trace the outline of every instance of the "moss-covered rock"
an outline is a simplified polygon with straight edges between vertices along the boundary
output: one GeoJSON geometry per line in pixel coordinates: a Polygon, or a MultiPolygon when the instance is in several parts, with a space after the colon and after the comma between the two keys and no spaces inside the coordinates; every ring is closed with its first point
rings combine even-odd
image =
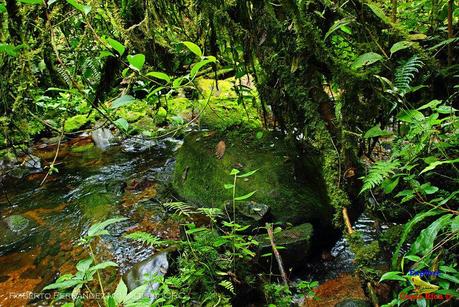
{"type": "MultiPolygon", "coordinates": [[[[303,265],[305,260],[309,254],[311,246],[311,240],[313,236],[313,226],[309,223],[305,223],[294,227],[274,233],[273,238],[274,242],[279,249],[279,252],[286,268],[291,268],[299,265],[303,265]]],[[[272,252],[272,246],[268,235],[264,235],[256,238],[259,243],[259,254],[261,255],[272,252]]],[[[270,259],[264,258],[265,260],[270,261],[270,259]]],[[[263,257],[261,259],[263,262],[263,257]]]]}
{"type": "Polygon", "coordinates": [[[75,131],[79,129],[83,126],[90,120],[87,115],[80,115],[82,114],[68,118],[66,121],[64,127],[65,132],[70,132],[75,131]]]}
{"type": "Polygon", "coordinates": [[[276,221],[290,222],[296,224],[315,221],[319,224],[328,225],[332,219],[333,209],[329,203],[318,163],[313,155],[301,160],[296,158],[296,153],[282,140],[274,135],[266,134],[260,139],[256,139],[256,131],[242,132],[234,131],[229,133],[203,132],[193,133],[187,136],[182,147],[177,154],[176,168],[173,183],[175,189],[181,197],[200,206],[215,207],[222,208],[225,202],[232,199],[231,190],[224,189],[224,184],[232,182],[233,178],[229,174],[232,168],[239,168],[242,173],[258,169],[256,173],[250,177],[238,179],[236,196],[243,195],[252,191],[257,191],[250,200],[267,205],[271,208],[270,212],[276,221]],[[224,140],[226,149],[222,159],[217,159],[215,155],[215,149],[220,140],[224,140]]]}

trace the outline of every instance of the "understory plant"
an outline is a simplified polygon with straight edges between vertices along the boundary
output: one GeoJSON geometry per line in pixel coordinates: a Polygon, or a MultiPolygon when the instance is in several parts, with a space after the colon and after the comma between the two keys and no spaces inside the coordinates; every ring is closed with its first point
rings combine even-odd
{"type": "MultiPolygon", "coordinates": [[[[385,160],[378,161],[373,164],[364,178],[362,192],[367,191],[383,192],[387,201],[405,206],[413,215],[404,226],[397,244],[392,251],[391,270],[382,275],[380,282],[389,280],[397,282],[395,298],[385,306],[397,306],[415,303],[419,306],[431,306],[459,298],[459,273],[457,261],[458,257],[459,221],[458,201],[459,187],[459,171],[457,167],[459,150],[459,123],[456,109],[441,100],[433,100],[416,109],[405,109],[398,114],[397,118],[400,122],[399,133],[393,136],[390,156],[385,160]],[[432,274],[416,274],[423,271],[430,272],[432,274]]],[[[385,131],[384,136],[390,136],[391,132],[385,131]]]]}

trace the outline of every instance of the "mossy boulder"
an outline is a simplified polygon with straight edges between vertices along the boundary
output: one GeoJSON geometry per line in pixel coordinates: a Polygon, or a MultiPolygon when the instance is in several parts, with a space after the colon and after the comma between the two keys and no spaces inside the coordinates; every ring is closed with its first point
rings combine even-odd
{"type": "Polygon", "coordinates": [[[25,248],[32,244],[32,239],[36,234],[36,223],[32,221],[21,215],[12,215],[0,220],[0,256],[10,251],[20,248],[25,248]]]}
{"type": "Polygon", "coordinates": [[[295,151],[286,142],[272,134],[265,133],[260,139],[256,137],[257,131],[233,131],[224,133],[212,132],[197,132],[189,134],[185,139],[183,145],[176,156],[176,168],[173,181],[173,187],[182,198],[199,206],[223,208],[224,204],[232,198],[231,190],[225,189],[224,184],[232,183],[233,177],[229,175],[233,168],[238,168],[243,173],[258,169],[256,173],[249,177],[238,179],[236,193],[237,197],[253,191],[257,191],[249,200],[268,205],[272,216],[274,220],[299,224],[306,222],[313,222],[324,225],[330,225],[333,214],[333,209],[329,202],[317,157],[311,153],[307,158],[298,159],[295,151]],[[217,160],[215,153],[216,146],[222,139],[225,143],[226,149],[222,158],[217,160]]]}

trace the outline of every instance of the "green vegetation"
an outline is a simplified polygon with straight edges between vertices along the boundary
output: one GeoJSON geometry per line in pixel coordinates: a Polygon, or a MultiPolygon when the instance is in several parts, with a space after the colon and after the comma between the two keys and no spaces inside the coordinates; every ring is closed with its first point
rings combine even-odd
{"type": "MultiPolygon", "coordinates": [[[[317,281],[294,281],[311,273],[305,263],[317,259],[326,263],[331,246],[343,234],[354,255],[354,264],[369,302],[378,306],[419,306],[454,305],[459,297],[458,241],[459,237],[459,118],[459,6],[454,0],[180,0],[174,1],[106,0],[0,0],[0,194],[0,256],[8,260],[12,252],[22,255],[38,245],[34,242],[21,249],[21,241],[31,240],[27,233],[40,233],[49,226],[50,216],[59,215],[59,221],[83,217],[74,223],[78,230],[71,234],[63,228],[61,236],[80,235],[91,225],[81,242],[90,255],[77,263],[73,273],[44,278],[45,290],[58,290],[66,306],[83,306],[82,294],[100,291],[104,296],[96,304],[109,306],[272,305],[315,304],[317,281]],[[118,275],[126,269],[109,260],[100,263],[100,254],[108,237],[141,241],[145,248],[174,254],[170,271],[131,291],[118,275]],[[51,195],[58,189],[64,192],[58,209],[34,207],[42,190],[51,195]],[[374,221],[376,237],[367,238],[366,233],[353,229],[352,224],[363,211],[374,221]],[[127,219],[137,231],[111,236],[105,228],[127,219]],[[151,157],[165,158],[163,168],[139,169],[151,157]],[[439,271],[438,276],[411,276],[410,270],[439,271]],[[102,183],[97,189],[80,188],[87,178],[102,183]],[[116,275],[116,286],[101,271],[116,275]],[[442,302],[425,295],[443,295],[442,302]],[[136,171],[125,179],[124,169],[136,171]],[[171,241],[156,234],[171,234],[171,241]],[[69,182],[58,181],[65,175],[69,182]],[[116,214],[126,218],[109,218],[116,214]]],[[[34,275],[30,271],[0,276],[0,289],[13,276],[34,275]]],[[[67,262],[51,260],[48,269],[52,271],[67,262]]],[[[68,248],[58,239],[51,244],[68,248]]],[[[347,300],[339,296],[338,306],[347,300]]]]}

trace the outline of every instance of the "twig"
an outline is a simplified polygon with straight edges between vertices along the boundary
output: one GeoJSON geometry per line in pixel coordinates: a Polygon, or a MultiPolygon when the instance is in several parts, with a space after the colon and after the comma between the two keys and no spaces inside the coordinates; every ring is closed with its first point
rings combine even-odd
{"type": "Polygon", "coordinates": [[[288,288],[288,279],[284,269],[282,259],[278,251],[274,242],[272,226],[272,224],[266,223],[266,227],[270,241],[273,251],[275,257],[278,264],[278,267],[283,281],[286,287],[287,286],[288,288]]]}
{"type": "Polygon", "coordinates": [[[53,171],[54,166],[57,159],[60,147],[64,132],[64,123],[62,126],[61,133],[57,146],[54,158],[52,162],[49,167],[49,169],[42,181],[41,180],[40,186],[43,185],[46,180],[51,172],[53,171]]]}
{"type": "Polygon", "coordinates": [[[347,209],[346,207],[343,207],[342,210],[343,217],[347,230],[349,234],[352,234],[354,231],[351,224],[348,214],[347,209]]]}

